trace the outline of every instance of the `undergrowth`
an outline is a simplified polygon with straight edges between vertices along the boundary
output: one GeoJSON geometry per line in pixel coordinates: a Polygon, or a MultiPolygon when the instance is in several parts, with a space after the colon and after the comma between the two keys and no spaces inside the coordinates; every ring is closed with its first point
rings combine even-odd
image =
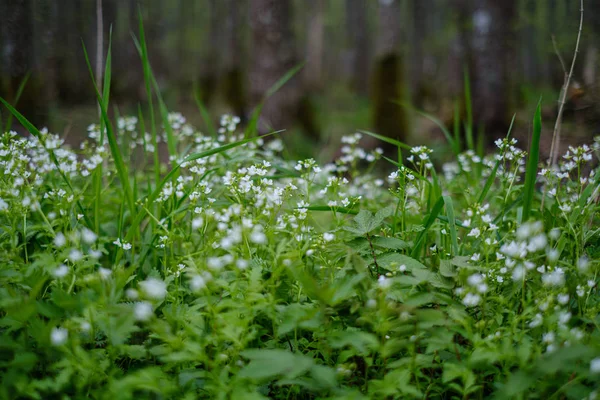
{"type": "MultiPolygon", "coordinates": [[[[528,154],[509,136],[496,142],[497,151],[485,157],[455,146],[457,158],[436,174],[429,147],[412,147],[368,132],[343,137],[342,156],[332,164],[320,165],[314,160],[288,160],[281,156],[283,145],[277,135],[259,137],[254,134],[260,106],[244,132],[238,129],[239,118],[224,115],[219,126],[199,132],[178,113],[169,113],[154,82],[141,30],[138,44],[150,98],[156,98],[161,121],[155,119],[153,102],[137,116],[109,118],[110,56],[107,61],[105,85],[97,90],[102,119],[88,128],[88,139],[77,149],[68,149],[57,135],[36,128],[3,101],[32,135],[25,137],[6,131],[0,141],[0,398],[179,398],[234,399],[551,398],[594,399],[600,380],[600,327],[598,287],[600,264],[600,170],[594,166],[600,150],[600,138],[588,146],[570,148],[558,166],[540,169],[536,145],[528,154]],[[402,149],[407,158],[386,159],[380,150],[363,150],[360,140],[368,133],[402,149]],[[384,163],[391,169],[387,178],[373,174],[375,163],[384,163]],[[158,156],[167,147],[168,165],[158,156]]],[[[540,140],[541,124],[539,107],[534,120],[534,144],[540,140]]]]}

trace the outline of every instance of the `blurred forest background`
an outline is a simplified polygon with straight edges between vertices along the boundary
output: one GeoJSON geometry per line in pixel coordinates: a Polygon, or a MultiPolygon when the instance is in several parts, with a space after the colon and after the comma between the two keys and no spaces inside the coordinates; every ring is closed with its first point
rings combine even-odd
{"type": "MultiPolygon", "coordinates": [[[[98,6],[101,2],[103,47],[108,48],[108,32],[112,26],[113,77],[111,102],[120,115],[136,112],[138,104],[146,101],[141,63],[131,36],[138,35],[138,5],[142,11],[151,63],[170,110],[182,112],[191,122],[201,124],[192,93],[195,89],[216,119],[222,113],[232,113],[246,119],[268,88],[289,70],[304,61],[304,68],[265,104],[261,128],[288,129],[287,140],[298,153],[313,154],[316,147],[324,158],[336,151],[331,140],[359,129],[367,129],[414,143],[442,143],[439,129],[415,110],[423,110],[452,127],[455,114],[465,120],[465,84],[471,88],[474,127],[488,139],[504,134],[515,112],[522,138],[526,138],[536,102],[543,96],[545,128],[552,130],[564,74],[557,52],[570,67],[579,25],[580,0],[97,0],[0,0],[0,96],[12,101],[25,75],[31,74],[17,107],[37,125],[46,125],[75,142],[97,116],[94,93],[82,51],[81,40],[86,44],[94,66],[98,41],[98,6]]],[[[586,141],[600,132],[600,0],[586,0],[580,53],[568,94],[563,133],[571,142],[586,141]]]]}

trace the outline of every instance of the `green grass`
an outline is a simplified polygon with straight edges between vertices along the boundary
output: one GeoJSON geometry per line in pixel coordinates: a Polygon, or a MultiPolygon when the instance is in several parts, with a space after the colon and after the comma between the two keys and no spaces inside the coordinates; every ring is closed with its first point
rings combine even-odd
{"type": "MultiPolygon", "coordinates": [[[[110,113],[111,55],[109,46],[101,89],[89,67],[101,115],[82,147],[70,148],[58,136],[36,128],[4,98],[0,102],[32,135],[0,134],[0,334],[0,398],[219,398],[224,399],[593,398],[600,383],[600,300],[598,289],[600,267],[599,136],[593,144],[569,149],[557,171],[540,168],[541,103],[535,113],[533,135],[528,155],[510,135],[516,118],[495,152],[481,156],[467,134],[467,151],[460,152],[458,111],[452,131],[440,126],[457,158],[436,170],[429,147],[413,146],[367,131],[342,137],[340,157],[328,164],[286,157],[279,131],[258,135],[259,104],[247,126],[239,126],[233,116],[224,116],[216,127],[201,100],[197,103],[206,133],[169,111],[152,73],[141,22],[137,44],[143,66],[149,103],[138,106],[137,119],[110,113]],[[363,148],[363,134],[397,147],[399,160],[384,157],[380,151],[363,148]],[[164,131],[156,126],[155,95],[164,131]]],[[[278,80],[266,98],[299,73],[300,65],[278,80]]],[[[469,93],[465,131],[473,131],[469,93]]]]}

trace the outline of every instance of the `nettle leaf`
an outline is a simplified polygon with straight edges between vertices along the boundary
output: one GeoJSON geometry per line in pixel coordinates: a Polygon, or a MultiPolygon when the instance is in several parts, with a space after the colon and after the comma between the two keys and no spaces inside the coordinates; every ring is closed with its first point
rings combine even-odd
{"type": "Polygon", "coordinates": [[[452,278],[450,277],[455,277],[458,275],[457,268],[450,260],[441,260],[440,262],[439,271],[442,276],[452,278]]]}
{"type": "Polygon", "coordinates": [[[393,207],[387,207],[378,211],[375,215],[371,212],[367,210],[362,210],[358,213],[354,219],[355,226],[351,227],[345,227],[346,230],[354,233],[359,236],[363,236],[374,230],[383,224],[383,221],[388,217],[392,215],[394,211],[393,207]]]}
{"type": "Polygon", "coordinates": [[[400,266],[404,265],[409,272],[417,269],[427,270],[426,266],[417,260],[409,256],[402,254],[393,252],[389,252],[379,256],[377,259],[380,266],[390,271],[399,271],[400,266]]]}
{"type": "Polygon", "coordinates": [[[372,241],[373,245],[379,247],[392,250],[403,250],[407,249],[411,247],[411,245],[403,240],[391,237],[386,237],[376,236],[372,237],[372,241]]]}
{"type": "Polygon", "coordinates": [[[313,358],[306,356],[292,353],[288,351],[280,349],[250,349],[241,352],[242,356],[250,360],[250,362],[240,370],[238,376],[244,378],[261,381],[270,380],[280,377],[284,377],[290,379],[301,375],[308,371],[313,367],[314,363],[313,358]]]}
{"type": "MultiPolygon", "coordinates": [[[[397,238],[391,237],[375,236],[371,236],[371,242],[374,247],[380,248],[388,250],[404,250],[409,249],[412,245],[409,243],[397,238]]],[[[359,253],[368,252],[370,253],[370,245],[368,240],[364,237],[357,237],[347,242],[346,241],[346,245],[359,253]]]]}
{"type": "Polygon", "coordinates": [[[348,346],[353,348],[361,354],[368,354],[372,350],[376,350],[379,346],[379,341],[375,335],[370,333],[359,331],[338,331],[331,335],[328,340],[331,347],[336,349],[343,348],[348,346]]]}

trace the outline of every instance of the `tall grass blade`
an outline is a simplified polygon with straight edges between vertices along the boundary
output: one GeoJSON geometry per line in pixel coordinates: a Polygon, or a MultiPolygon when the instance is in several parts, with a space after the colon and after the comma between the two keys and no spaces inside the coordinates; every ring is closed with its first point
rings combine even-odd
{"type": "Polygon", "coordinates": [[[460,108],[457,102],[455,102],[454,105],[453,126],[453,130],[454,140],[459,150],[459,153],[462,149],[462,145],[460,135],[460,108]]]}
{"type": "Polygon", "coordinates": [[[214,125],[209,113],[207,109],[202,101],[199,87],[195,87],[193,91],[194,93],[194,97],[202,119],[208,132],[211,137],[216,138],[217,136],[217,130],[214,125]]]}
{"type": "Polygon", "coordinates": [[[464,87],[465,105],[466,117],[465,130],[466,136],[467,146],[469,150],[474,150],[473,129],[473,120],[472,105],[471,88],[469,74],[468,70],[465,66],[464,73],[464,87]]]}
{"type": "MultiPolygon", "coordinates": [[[[114,131],[101,95],[96,84],[93,71],[86,48],[84,43],[82,42],[83,49],[85,58],[97,98],[101,110],[102,118],[105,124],[109,146],[121,184],[126,200],[128,206],[132,214],[135,214],[135,203],[132,192],[127,168],[123,160],[121,149],[119,148],[114,131]]],[[[111,61],[110,51],[107,55],[107,63],[111,61]]]]}
{"type": "Polygon", "coordinates": [[[527,221],[529,218],[535,190],[535,184],[538,170],[539,156],[539,150],[542,125],[541,118],[541,99],[540,99],[534,116],[532,137],[527,165],[524,185],[523,210],[523,221],[527,221]]]}
{"type": "Polygon", "coordinates": [[[395,139],[391,138],[372,132],[364,130],[359,130],[359,132],[370,136],[378,139],[386,143],[391,144],[398,147],[398,148],[402,148],[411,151],[412,147],[395,139]]]}
{"type": "MultiPolygon", "coordinates": [[[[140,48],[144,79],[144,82],[148,100],[150,124],[150,129],[152,144],[154,148],[153,156],[155,185],[157,185],[160,180],[160,163],[159,150],[157,136],[156,123],[153,100],[152,87],[150,73],[151,75],[146,41],[145,38],[145,33],[143,25],[143,18],[141,8],[138,8],[138,16],[139,38],[140,36],[139,44],[140,48]]],[[[136,40],[134,36],[134,44],[136,40]]]]}
{"type": "Polygon", "coordinates": [[[444,205],[444,200],[441,196],[435,204],[432,209],[429,215],[426,219],[424,223],[424,229],[420,233],[415,242],[415,244],[411,253],[411,257],[418,259],[419,254],[426,238],[428,234],[429,230],[437,218],[442,209],[444,205]]]}
{"type": "MultiPolygon", "coordinates": [[[[31,75],[31,71],[29,71],[23,78],[20,83],[14,98],[13,103],[15,107],[17,106],[20,99],[27,83],[31,75]]],[[[12,123],[12,117],[13,117],[12,113],[9,113],[7,119],[5,126],[5,130],[3,131],[7,132],[10,130],[12,123]]]]}
{"type": "Polygon", "coordinates": [[[459,254],[459,250],[457,236],[456,223],[454,209],[452,200],[450,196],[443,196],[443,200],[446,208],[446,212],[448,220],[450,234],[451,238],[452,248],[455,256],[459,254]]]}
{"type": "MultiPolygon", "coordinates": [[[[478,198],[478,203],[483,204],[488,193],[492,186],[497,174],[500,164],[500,160],[497,160],[492,171],[487,179],[485,184],[478,198]]],[[[514,114],[510,124],[506,138],[510,137],[512,129],[516,116],[516,114],[514,114]]]]}
{"type": "Polygon", "coordinates": [[[429,120],[439,127],[444,135],[454,154],[457,155],[460,153],[460,148],[459,143],[457,143],[453,136],[443,122],[436,117],[424,111],[415,108],[404,102],[394,101],[394,103],[407,108],[413,111],[429,120]]]}
{"type": "Polygon", "coordinates": [[[244,137],[248,138],[252,137],[256,135],[258,131],[258,124],[261,112],[264,104],[266,100],[274,94],[282,87],[291,79],[303,68],[305,63],[301,63],[288,71],[269,88],[261,101],[255,108],[252,113],[251,117],[246,128],[244,132],[244,137]]]}
{"type": "MultiPolygon", "coordinates": [[[[100,234],[100,221],[101,217],[100,212],[102,205],[102,193],[103,171],[104,167],[103,163],[99,163],[99,164],[94,171],[92,181],[93,181],[94,199],[94,226],[96,234],[100,234]]],[[[111,79],[112,79],[111,60],[112,38],[112,27],[109,32],[108,53],[105,62],[104,79],[103,86],[102,101],[106,110],[109,104],[111,79]]],[[[106,129],[104,120],[100,115],[100,134],[99,145],[103,147],[105,129],[106,129]]]]}

